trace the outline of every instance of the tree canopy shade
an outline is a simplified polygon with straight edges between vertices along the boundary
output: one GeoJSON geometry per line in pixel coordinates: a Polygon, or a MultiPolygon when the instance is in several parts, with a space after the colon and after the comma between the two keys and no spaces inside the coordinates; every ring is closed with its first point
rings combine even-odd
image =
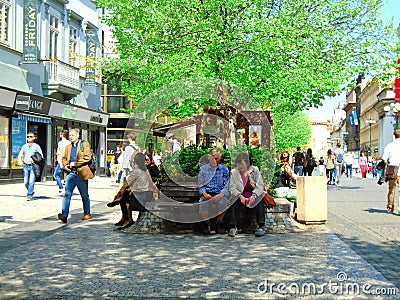
{"type": "Polygon", "coordinates": [[[275,149],[278,150],[282,150],[293,149],[299,146],[307,145],[310,141],[311,137],[311,129],[309,123],[308,117],[301,112],[290,113],[284,110],[277,110],[274,116],[274,127],[275,149]]]}
{"type": "MultiPolygon", "coordinates": [[[[324,97],[336,95],[356,74],[379,70],[387,60],[393,58],[390,47],[394,34],[393,29],[384,28],[379,18],[379,8],[384,0],[175,0],[98,0],[99,6],[107,9],[105,20],[114,30],[119,58],[108,61],[105,70],[106,77],[120,77],[123,91],[139,102],[152,91],[167,83],[190,77],[217,78],[244,88],[263,107],[270,106],[274,110],[284,102],[284,109],[292,112],[304,109],[310,104],[319,105],[324,97]]],[[[181,110],[188,108],[182,105],[181,110]]]]}

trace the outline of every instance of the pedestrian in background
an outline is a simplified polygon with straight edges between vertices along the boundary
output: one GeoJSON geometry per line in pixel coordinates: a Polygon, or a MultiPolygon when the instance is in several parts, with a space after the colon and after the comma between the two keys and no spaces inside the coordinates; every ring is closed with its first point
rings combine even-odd
{"type": "Polygon", "coordinates": [[[347,154],[345,156],[346,173],[346,177],[348,177],[352,178],[352,172],[354,160],[354,154],[351,152],[347,152],[347,154]]]}
{"type": "Polygon", "coordinates": [[[122,155],[122,167],[123,171],[122,176],[122,181],[126,181],[126,177],[130,174],[129,173],[132,169],[132,162],[135,155],[140,152],[140,148],[139,147],[136,143],[136,133],[132,131],[128,134],[127,138],[129,143],[125,148],[122,155]]]}
{"type": "Polygon", "coordinates": [[[92,157],[91,158],[90,144],[86,141],[79,140],[79,129],[74,128],[69,130],[69,137],[71,144],[67,145],[62,160],[62,168],[68,173],[66,178],[65,193],[62,202],[62,213],[58,213],[58,219],[67,224],[67,219],[69,214],[70,204],[73,191],[77,186],[82,199],[84,215],[83,215],[82,220],[87,220],[91,219],[90,208],[90,199],[88,191],[88,180],[93,178],[94,176],[89,167],[88,164],[92,157]]]}
{"type": "Polygon", "coordinates": [[[145,162],[148,170],[153,181],[154,182],[156,182],[157,178],[159,174],[159,170],[155,163],[154,163],[152,155],[148,152],[146,152],[145,155],[145,162]]]}
{"type": "MultiPolygon", "coordinates": [[[[398,167],[397,176],[395,175],[393,179],[389,179],[389,188],[387,196],[387,208],[388,212],[392,212],[393,214],[394,208],[394,203],[395,189],[397,184],[398,186],[400,179],[400,167],[399,169],[400,163],[400,129],[396,129],[394,132],[394,136],[395,140],[387,145],[384,150],[384,153],[382,157],[383,161],[389,166],[398,167]]],[[[400,205],[400,187],[398,187],[399,201],[400,205]]],[[[400,211],[400,207],[398,207],[398,211],[400,211]]]]}
{"type": "Polygon", "coordinates": [[[332,153],[332,149],[328,149],[326,158],[325,159],[326,176],[328,181],[327,184],[332,186],[334,178],[333,177],[333,173],[335,166],[335,157],[332,153]]]}
{"type": "Polygon", "coordinates": [[[289,187],[291,186],[291,182],[296,180],[297,176],[294,172],[291,167],[291,164],[289,163],[290,159],[289,152],[285,151],[281,153],[279,163],[278,161],[279,167],[277,167],[279,171],[279,180],[276,185],[276,187],[289,187]]]}
{"type": "Polygon", "coordinates": [[[53,178],[55,179],[59,189],[58,195],[62,195],[64,191],[64,189],[63,185],[61,181],[60,175],[63,171],[62,166],[61,168],[62,162],[62,158],[64,154],[65,148],[66,146],[70,144],[70,141],[66,138],[68,138],[68,130],[62,130],[60,133],[60,139],[58,143],[56,156],[57,160],[57,163],[53,174],[53,178]]]}
{"type": "Polygon", "coordinates": [[[166,140],[167,138],[168,142],[172,143],[172,153],[175,153],[180,151],[181,149],[181,144],[178,142],[173,134],[170,133],[166,135],[166,140]]]}
{"type": "Polygon", "coordinates": [[[319,176],[325,176],[325,169],[324,158],[321,156],[318,162],[319,176]]]}
{"type": "Polygon", "coordinates": [[[161,163],[161,159],[162,159],[159,153],[157,152],[159,151],[156,151],[153,157],[154,164],[158,167],[159,167],[161,163]]]}
{"type": "Polygon", "coordinates": [[[293,155],[294,161],[294,173],[299,176],[303,176],[303,168],[305,164],[305,157],[303,153],[301,151],[301,147],[297,147],[297,153],[296,151],[293,155]]]}
{"type": "Polygon", "coordinates": [[[112,165],[111,167],[114,171],[114,176],[116,176],[116,183],[119,183],[122,175],[122,170],[120,162],[122,162],[122,158],[123,150],[122,146],[120,144],[116,144],[116,149],[113,156],[112,165]]]}
{"type": "Polygon", "coordinates": [[[359,165],[360,167],[362,180],[366,178],[366,175],[368,167],[368,159],[367,155],[365,151],[360,152],[359,165]]]}
{"type": "Polygon", "coordinates": [[[377,161],[375,157],[373,157],[372,160],[371,165],[372,163],[372,172],[373,178],[376,178],[377,176],[377,161]]]}
{"type": "Polygon", "coordinates": [[[27,201],[33,200],[34,188],[36,178],[33,167],[34,162],[32,157],[37,151],[43,158],[43,153],[41,147],[35,143],[35,134],[32,132],[28,132],[27,137],[27,143],[23,145],[19,153],[18,158],[18,165],[23,166],[24,179],[24,183],[27,190],[27,201]]]}
{"type": "Polygon", "coordinates": [[[341,143],[337,143],[336,148],[334,153],[336,158],[335,162],[336,178],[336,185],[340,185],[343,168],[344,152],[341,147],[341,143]]]}
{"type": "Polygon", "coordinates": [[[304,172],[303,172],[305,176],[312,176],[312,173],[314,169],[317,165],[316,161],[312,153],[312,149],[308,147],[305,158],[306,163],[305,165],[304,172]]]}

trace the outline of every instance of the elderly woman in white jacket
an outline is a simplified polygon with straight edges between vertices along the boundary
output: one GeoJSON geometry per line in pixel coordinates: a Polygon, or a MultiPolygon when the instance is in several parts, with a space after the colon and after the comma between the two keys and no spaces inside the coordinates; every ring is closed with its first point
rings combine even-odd
{"type": "Polygon", "coordinates": [[[240,153],[235,160],[236,168],[231,171],[230,183],[229,184],[229,189],[234,202],[231,207],[231,211],[229,236],[234,237],[237,232],[237,226],[239,210],[241,205],[244,205],[248,208],[255,208],[256,212],[257,222],[259,227],[255,234],[258,237],[264,236],[265,232],[264,230],[265,220],[265,207],[262,199],[264,192],[264,185],[262,177],[258,167],[252,166],[248,153],[240,153]]]}

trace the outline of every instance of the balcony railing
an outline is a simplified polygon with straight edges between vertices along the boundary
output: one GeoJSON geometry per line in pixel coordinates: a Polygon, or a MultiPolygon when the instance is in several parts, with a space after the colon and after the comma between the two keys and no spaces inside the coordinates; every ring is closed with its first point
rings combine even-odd
{"type": "Polygon", "coordinates": [[[74,67],[56,59],[49,60],[43,61],[48,77],[48,85],[62,85],[69,88],[76,90],[80,90],[79,79],[79,68],[74,67]]]}

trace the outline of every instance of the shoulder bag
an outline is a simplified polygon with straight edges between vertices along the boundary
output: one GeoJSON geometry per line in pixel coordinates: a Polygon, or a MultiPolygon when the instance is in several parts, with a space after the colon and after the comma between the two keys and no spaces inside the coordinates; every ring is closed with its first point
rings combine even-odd
{"type": "Polygon", "coordinates": [[[395,166],[389,165],[386,168],[386,180],[390,180],[397,179],[399,166],[395,166]]]}
{"type": "Polygon", "coordinates": [[[263,198],[264,203],[266,207],[270,209],[270,208],[274,208],[276,205],[276,203],[273,197],[268,194],[268,192],[265,192],[263,198]]]}

